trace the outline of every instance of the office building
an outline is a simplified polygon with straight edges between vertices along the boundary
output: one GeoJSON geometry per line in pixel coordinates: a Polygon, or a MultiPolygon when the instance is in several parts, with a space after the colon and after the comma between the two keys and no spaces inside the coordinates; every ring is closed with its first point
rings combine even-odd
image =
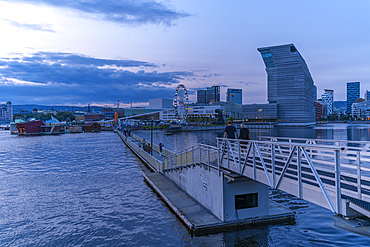
{"type": "Polygon", "coordinates": [[[277,104],[275,103],[271,103],[267,104],[246,104],[242,106],[242,115],[243,119],[248,121],[251,122],[262,122],[260,121],[267,122],[276,122],[277,120],[277,104]]]}
{"type": "Polygon", "coordinates": [[[351,111],[352,105],[356,100],[360,98],[360,82],[347,82],[347,115],[351,114],[351,111]]]}
{"type": "Polygon", "coordinates": [[[317,120],[323,117],[323,106],[320,102],[316,101],[314,103],[316,115],[316,120],[317,120]]]}
{"type": "Polygon", "coordinates": [[[207,90],[197,90],[197,103],[200,104],[206,104],[207,102],[206,96],[207,94],[207,90]]]}
{"type": "Polygon", "coordinates": [[[213,106],[220,106],[220,110],[221,108],[223,111],[223,113],[226,118],[231,117],[232,117],[235,119],[241,119],[242,117],[242,106],[241,104],[237,104],[230,102],[210,102],[210,105],[213,106]]]}
{"type": "Polygon", "coordinates": [[[314,101],[317,101],[317,87],[318,86],[314,85],[314,101]]]}
{"type": "Polygon", "coordinates": [[[366,90],[364,97],[365,101],[366,101],[370,100],[370,91],[366,90]]]}
{"type": "Polygon", "coordinates": [[[334,104],[333,106],[334,98],[334,90],[326,89],[324,89],[324,94],[322,96],[322,101],[326,103],[327,109],[326,116],[328,116],[333,114],[334,104]]]}
{"type": "Polygon", "coordinates": [[[306,63],[301,55],[293,44],[283,45],[260,48],[257,49],[261,54],[266,67],[267,76],[268,102],[271,103],[277,104],[277,120],[279,125],[306,125],[315,124],[314,91],[314,83],[306,63]]]}
{"type": "Polygon", "coordinates": [[[159,99],[149,99],[149,108],[153,109],[153,108],[157,109],[166,108],[173,108],[173,99],[161,98],[157,98],[159,99]]]}
{"type": "Polygon", "coordinates": [[[238,104],[242,105],[242,89],[234,89],[228,88],[226,94],[226,101],[229,102],[238,104]]]}
{"type": "Polygon", "coordinates": [[[215,102],[220,102],[220,86],[219,86],[213,85],[215,86],[207,87],[206,92],[206,103],[215,102]]]}
{"type": "Polygon", "coordinates": [[[13,107],[11,102],[9,100],[6,104],[2,105],[0,105],[0,121],[13,121],[13,107]]]}

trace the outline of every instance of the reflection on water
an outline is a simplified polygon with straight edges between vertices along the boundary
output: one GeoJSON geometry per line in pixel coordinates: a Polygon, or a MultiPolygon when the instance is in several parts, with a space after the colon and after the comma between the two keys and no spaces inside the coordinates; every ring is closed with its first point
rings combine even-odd
{"type": "MultiPolygon", "coordinates": [[[[91,133],[55,136],[25,137],[10,136],[8,132],[0,132],[0,246],[213,246],[369,246],[369,238],[334,228],[330,211],[280,191],[271,190],[270,198],[291,209],[296,210],[297,216],[296,223],[292,225],[283,224],[267,226],[258,226],[243,230],[196,237],[191,237],[185,228],[143,180],[142,174],[148,171],[138,159],[122,142],[116,133],[91,133]]],[[[273,135],[299,137],[293,135],[303,134],[307,137],[313,136],[327,138],[330,134],[333,138],[346,139],[349,132],[352,139],[369,138],[369,129],[362,126],[357,129],[353,126],[338,125],[332,128],[325,126],[306,128],[304,132],[298,129],[281,128],[274,130],[251,130],[252,139],[260,135],[269,136],[273,135]]],[[[163,131],[154,131],[154,143],[162,142],[171,150],[181,150],[198,142],[215,145],[215,136],[222,137],[223,131],[207,131],[183,133],[177,133],[172,136],[165,136],[163,131]]],[[[150,140],[150,131],[137,131],[135,133],[150,140]]]]}

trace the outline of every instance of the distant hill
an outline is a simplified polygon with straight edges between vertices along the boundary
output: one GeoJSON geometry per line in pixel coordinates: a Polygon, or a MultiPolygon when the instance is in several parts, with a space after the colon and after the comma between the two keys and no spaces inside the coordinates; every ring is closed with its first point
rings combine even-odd
{"type": "MultiPolygon", "coordinates": [[[[28,105],[13,105],[13,111],[18,111],[23,109],[24,110],[31,111],[35,108],[39,110],[47,110],[54,109],[54,111],[72,111],[80,110],[87,111],[88,107],[72,106],[55,106],[37,105],[31,105],[26,104],[28,105]]],[[[90,106],[91,111],[100,111],[102,107],[94,106],[90,106]]]]}
{"type": "Polygon", "coordinates": [[[345,109],[347,108],[347,101],[334,101],[334,110],[345,109]]]}

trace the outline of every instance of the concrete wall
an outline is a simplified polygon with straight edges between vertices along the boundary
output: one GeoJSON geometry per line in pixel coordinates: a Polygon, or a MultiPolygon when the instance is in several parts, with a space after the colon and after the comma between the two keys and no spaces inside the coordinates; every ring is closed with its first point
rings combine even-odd
{"type": "Polygon", "coordinates": [[[258,182],[249,179],[240,181],[231,181],[224,177],[223,183],[224,181],[224,217],[225,221],[228,221],[260,216],[269,215],[269,191],[268,186],[258,182]],[[251,194],[252,193],[258,193],[258,207],[235,210],[235,195],[251,194]]]}
{"type": "Polygon", "coordinates": [[[209,167],[205,165],[196,165],[189,167],[165,172],[166,177],[168,177],[196,200],[209,210],[217,217],[224,222],[223,193],[223,176],[218,176],[218,170],[209,167]]]}
{"type": "Polygon", "coordinates": [[[165,172],[165,175],[210,211],[222,221],[228,221],[269,215],[269,193],[268,186],[258,182],[249,179],[245,179],[240,181],[231,181],[222,174],[222,172],[220,177],[217,169],[204,165],[192,165],[194,166],[180,168],[165,172]],[[235,210],[235,195],[251,194],[253,193],[258,193],[258,207],[235,210]]]}

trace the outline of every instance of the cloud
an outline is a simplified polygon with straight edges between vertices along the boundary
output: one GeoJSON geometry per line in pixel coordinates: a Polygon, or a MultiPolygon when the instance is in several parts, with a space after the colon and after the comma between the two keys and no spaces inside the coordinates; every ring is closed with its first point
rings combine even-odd
{"type": "Polygon", "coordinates": [[[7,98],[16,104],[21,103],[59,104],[100,102],[105,103],[114,102],[118,100],[121,102],[148,102],[149,98],[168,97],[175,92],[174,88],[185,79],[190,80],[196,76],[193,72],[181,71],[164,72],[154,71],[146,72],[146,68],[154,69],[159,68],[155,64],[147,62],[131,60],[119,60],[95,58],[76,54],[64,53],[39,52],[31,55],[20,57],[16,59],[8,58],[0,58],[0,98],[7,98]]]}
{"type": "Polygon", "coordinates": [[[260,84],[257,82],[246,82],[238,81],[240,82],[236,82],[243,85],[249,85],[256,84],[260,84]]]}
{"type": "Polygon", "coordinates": [[[169,26],[174,25],[174,22],[181,18],[191,16],[188,13],[174,10],[166,6],[162,3],[159,3],[152,0],[66,0],[62,1],[50,0],[6,0],[12,2],[18,1],[19,2],[24,2],[29,4],[48,5],[54,7],[59,7],[72,9],[95,17],[97,16],[108,21],[120,24],[138,25],[147,24],[163,24],[169,26]]]}
{"type": "Polygon", "coordinates": [[[50,28],[49,25],[44,25],[46,26],[36,24],[32,24],[20,23],[12,20],[4,19],[3,20],[13,26],[23,29],[36,31],[51,32],[56,32],[50,28]]]}

